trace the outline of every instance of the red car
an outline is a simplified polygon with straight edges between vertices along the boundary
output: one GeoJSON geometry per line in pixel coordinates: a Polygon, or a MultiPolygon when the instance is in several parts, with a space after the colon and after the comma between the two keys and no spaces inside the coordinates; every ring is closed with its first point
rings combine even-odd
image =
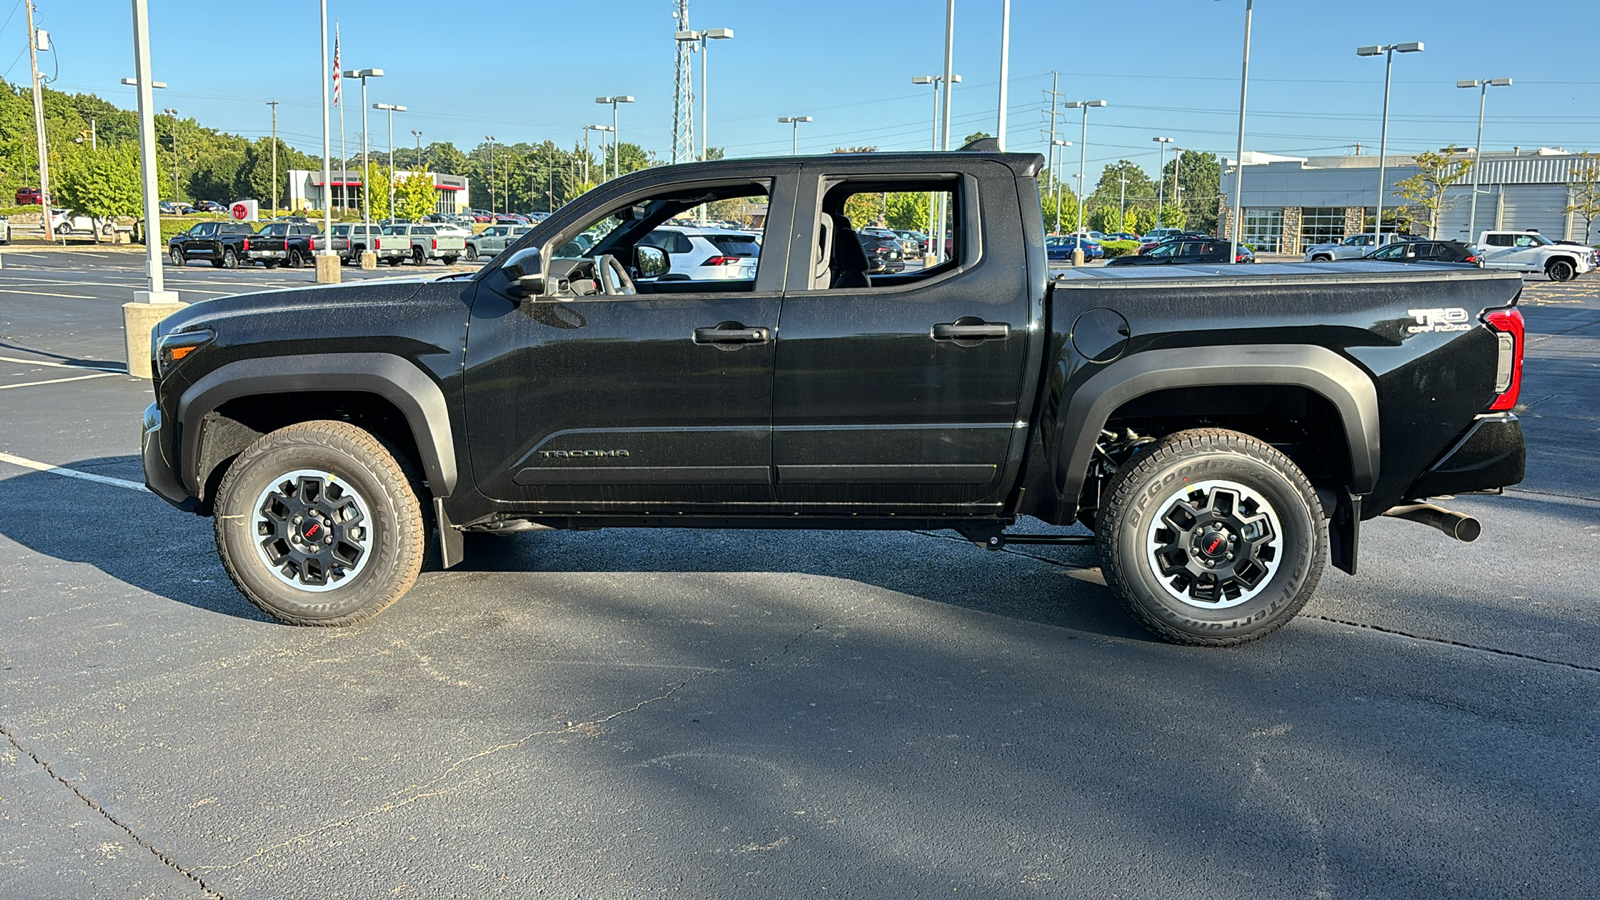
{"type": "Polygon", "coordinates": [[[42,194],[39,188],[33,187],[25,187],[17,190],[15,196],[15,201],[17,205],[38,204],[42,205],[43,199],[42,194]]]}

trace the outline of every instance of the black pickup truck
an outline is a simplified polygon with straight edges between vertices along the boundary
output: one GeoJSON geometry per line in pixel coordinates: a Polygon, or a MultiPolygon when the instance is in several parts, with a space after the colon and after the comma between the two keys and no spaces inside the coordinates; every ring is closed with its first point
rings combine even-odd
{"type": "MultiPolygon", "coordinates": [[[[318,226],[305,222],[272,222],[265,225],[247,240],[243,249],[244,257],[252,262],[259,262],[267,268],[274,268],[280,264],[288,268],[299,268],[312,262],[315,254],[323,250],[327,243],[318,226]]],[[[333,241],[333,250],[343,257],[348,250],[348,241],[336,235],[333,241]]]]}
{"type": "Polygon", "coordinates": [[[196,303],[163,322],[153,340],[156,402],[144,414],[143,458],[148,487],[182,509],[214,517],[217,546],[230,577],[253,603],[287,623],[338,626],[376,615],[413,585],[432,529],[446,568],[463,558],[465,533],[620,527],[952,529],[981,547],[1044,542],[1097,544],[1110,592],[1160,638],[1189,644],[1234,645],[1287,622],[1313,593],[1328,560],[1354,574],[1360,522],[1385,513],[1426,522],[1468,541],[1478,533],[1475,520],[1426,503],[1428,497],[1499,489],[1522,479],[1525,448],[1516,416],[1523,346],[1519,277],[1462,267],[1372,265],[1338,273],[1287,265],[1078,270],[1051,278],[1039,205],[1037,155],[959,152],[721,161],[642,170],[605,184],[559,210],[477,273],[219,298],[196,303]],[[736,198],[765,203],[762,249],[753,280],[667,278],[670,260],[644,240],[656,226],[707,203],[736,198]],[[852,195],[931,192],[951,209],[950,259],[875,277],[845,209],[852,195]],[[1059,528],[1011,531],[1025,515],[1059,528]]]}
{"type": "Polygon", "coordinates": [[[246,261],[246,243],[255,233],[250,223],[229,221],[204,221],[196,224],[185,232],[175,235],[168,240],[169,256],[173,265],[184,266],[190,260],[204,260],[219,268],[235,268],[246,261]]]}

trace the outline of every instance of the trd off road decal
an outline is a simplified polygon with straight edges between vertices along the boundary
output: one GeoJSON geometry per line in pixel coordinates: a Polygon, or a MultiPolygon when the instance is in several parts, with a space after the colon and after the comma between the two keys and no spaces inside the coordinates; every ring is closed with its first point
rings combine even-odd
{"type": "Polygon", "coordinates": [[[1454,332],[1471,330],[1470,317],[1464,308],[1433,308],[1431,309],[1410,309],[1406,313],[1413,318],[1417,324],[1407,327],[1407,333],[1412,334],[1439,332],[1454,332]]]}

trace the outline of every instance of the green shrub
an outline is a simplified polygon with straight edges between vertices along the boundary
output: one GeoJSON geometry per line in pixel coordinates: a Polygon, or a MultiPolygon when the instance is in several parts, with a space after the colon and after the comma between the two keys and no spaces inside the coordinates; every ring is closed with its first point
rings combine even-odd
{"type": "Polygon", "coordinates": [[[1107,241],[1101,244],[1107,259],[1111,258],[1136,254],[1140,245],[1138,242],[1132,241],[1119,240],[1117,241],[1107,241]]]}

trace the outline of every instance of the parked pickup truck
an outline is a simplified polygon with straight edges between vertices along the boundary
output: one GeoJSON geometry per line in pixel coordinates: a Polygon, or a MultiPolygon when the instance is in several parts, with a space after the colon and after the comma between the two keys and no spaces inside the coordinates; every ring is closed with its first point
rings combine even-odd
{"type": "Polygon", "coordinates": [[[385,232],[405,239],[409,242],[411,261],[418,266],[425,265],[428,260],[439,259],[446,265],[454,265],[457,259],[465,253],[465,239],[457,233],[441,233],[435,225],[401,223],[385,226],[385,232]]]}
{"type": "Polygon", "coordinates": [[[246,259],[244,245],[254,234],[252,226],[244,222],[220,221],[198,222],[187,231],[174,236],[168,240],[169,256],[173,265],[184,266],[188,261],[197,259],[209,261],[212,266],[220,268],[235,268],[246,259]]]}
{"type": "Polygon", "coordinates": [[[509,225],[497,225],[490,226],[483,231],[466,238],[464,254],[467,261],[476,261],[481,258],[489,258],[495,256],[524,234],[531,230],[531,226],[509,225]]]}
{"type": "Polygon", "coordinates": [[[389,234],[380,226],[376,225],[368,226],[362,223],[342,223],[333,225],[335,243],[343,241],[343,264],[358,264],[362,253],[369,249],[375,253],[379,261],[392,266],[410,257],[411,249],[409,241],[406,237],[389,234]]]}
{"type": "Polygon", "coordinates": [[[1536,232],[1482,231],[1477,244],[1485,268],[1530,273],[1543,273],[1554,281],[1568,281],[1591,270],[1594,257],[1592,248],[1571,244],[1558,244],[1536,232]]]}
{"type": "Polygon", "coordinates": [[[1354,574],[1361,523],[1382,513],[1427,523],[1465,541],[1477,537],[1477,521],[1427,502],[1442,495],[1496,491],[1523,478],[1525,445],[1516,415],[1524,341],[1517,274],[1372,263],[1330,272],[1277,264],[1048,271],[1036,176],[1045,166],[1039,155],[974,151],[715,161],[634,171],[572,201],[479,270],[431,279],[358,283],[202,300],[164,320],[153,339],[155,401],[143,416],[143,461],[147,486],[179,508],[211,517],[226,571],[249,600],[283,622],[334,626],[373,617],[412,586],[432,532],[445,568],[464,558],[464,534],[612,527],[951,529],[982,548],[1044,543],[1096,545],[1110,592],[1161,639],[1203,645],[1234,645],[1283,626],[1312,595],[1327,563],[1354,574]],[[763,250],[754,280],[669,280],[670,258],[643,239],[675,215],[724,199],[766,203],[763,250]],[[952,257],[930,268],[872,277],[847,210],[854,195],[941,193],[953,209],[952,257]],[[1054,527],[1013,531],[1022,516],[1054,527]]]}
{"type": "Polygon", "coordinates": [[[1341,241],[1315,244],[1306,247],[1303,253],[1303,262],[1319,262],[1360,258],[1389,243],[1420,239],[1412,235],[1391,233],[1376,234],[1372,233],[1349,235],[1341,241]]]}
{"type": "MultiPolygon", "coordinates": [[[[251,262],[259,262],[267,268],[273,268],[281,264],[288,268],[299,268],[313,261],[315,254],[325,249],[327,242],[317,225],[286,222],[273,222],[265,225],[245,243],[244,254],[251,262]]],[[[335,252],[342,256],[348,255],[348,241],[335,233],[332,246],[335,252]]]]}

